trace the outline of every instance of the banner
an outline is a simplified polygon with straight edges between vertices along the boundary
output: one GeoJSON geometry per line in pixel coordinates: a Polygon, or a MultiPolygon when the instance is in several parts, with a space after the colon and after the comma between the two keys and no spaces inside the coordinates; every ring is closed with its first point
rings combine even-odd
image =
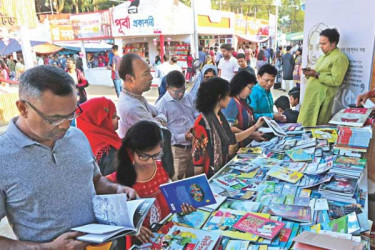
{"type": "Polygon", "coordinates": [[[236,36],[237,35],[254,35],[269,36],[270,23],[269,20],[262,19],[258,19],[253,17],[247,17],[243,15],[239,14],[235,14],[235,23],[234,28],[236,36]]]}
{"type": "Polygon", "coordinates": [[[106,39],[111,37],[110,15],[108,10],[105,11],[90,13],[71,15],[70,18],[73,29],[74,37],[75,40],[86,39],[106,39]]]}
{"type": "Polygon", "coordinates": [[[54,15],[48,15],[48,19],[50,26],[52,41],[69,41],[74,40],[74,34],[72,25],[70,19],[70,14],[56,14],[54,15]]]}
{"type": "MultiPolygon", "coordinates": [[[[341,51],[346,54],[350,62],[344,81],[338,93],[335,98],[335,102],[333,112],[334,113],[350,104],[354,104],[358,95],[368,90],[370,85],[374,47],[375,29],[375,15],[372,14],[375,7],[375,1],[371,0],[359,0],[354,2],[351,0],[306,0],[306,9],[304,29],[303,58],[302,66],[314,68],[315,63],[322,54],[319,44],[320,32],[327,28],[337,28],[340,34],[340,41],[338,46],[341,51]],[[348,15],[355,18],[355,20],[350,19],[348,15]]],[[[301,87],[301,97],[303,98],[304,92],[306,85],[306,80],[304,77],[301,87]]]]}
{"type": "Polygon", "coordinates": [[[0,26],[10,27],[15,26],[21,26],[36,27],[37,21],[35,6],[35,0],[0,0],[0,26]]]}

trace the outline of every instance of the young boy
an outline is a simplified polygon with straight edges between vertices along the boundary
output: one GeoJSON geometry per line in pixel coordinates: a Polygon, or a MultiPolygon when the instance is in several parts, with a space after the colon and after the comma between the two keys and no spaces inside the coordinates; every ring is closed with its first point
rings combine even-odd
{"type": "Polygon", "coordinates": [[[299,112],[300,108],[300,102],[299,104],[300,98],[300,88],[296,87],[293,87],[288,93],[291,106],[295,110],[299,112]]]}
{"type": "Polygon", "coordinates": [[[247,64],[249,63],[247,63],[245,54],[241,53],[240,52],[237,56],[237,61],[239,66],[238,71],[238,72],[242,70],[246,70],[247,71],[255,76],[256,76],[255,73],[254,69],[247,64]]]}
{"type": "Polygon", "coordinates": [[[289,123],[296,123],[298,118],[299,112],[290,108],[290,104],[289,99],[287,96],[280,96],[274,103],[278,111],[279,112],[286,116],[287,120],[286,122],[289,123]]]}

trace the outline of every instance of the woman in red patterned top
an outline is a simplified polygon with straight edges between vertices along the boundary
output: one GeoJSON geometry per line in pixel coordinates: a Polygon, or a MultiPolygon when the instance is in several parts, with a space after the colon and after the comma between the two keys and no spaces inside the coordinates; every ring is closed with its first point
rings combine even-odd
{"type": "Polygon", "coordinates": [[[194,171],[195,175],[205,173],[209,179],[211,177],[229,160],[229,146],[244,140],[254,133],[259,128],[263,125],[264,121],[262,117],[258,119],[256,124],[235,134],[233,133],[229,124],[222,112],[221,109],[225,109],[228,105],[230,100],[230,89],[228,81],[219,77],[212,77],[199,87],[197,98],[196,107],[201,113],[197,118],[193,127],[193,155],[194,171]]]}
{"type": "MultiPolygon", "coordinates": [[[[142,243],[150,242],[150,239],[153,235],[149,228],[152,223],[159,222],[170,213],[168,205],[158,186],[170,182],[168,175],[163,166],[160,160],[162,155],[162,132],[159,126],[155,123],[148,121],[140,121],[131,127],[128,131],[119,150],[118,155],[117,172],[106,177],[112,181],[125,185],[135,189],[138,195],[142,198],[157,198],[145,221],[140,233],[137,237],[142,243]]],[[[182,208],[183,212],[187,213],[195,210],[191,205],[184,205],[182,208]]]]}

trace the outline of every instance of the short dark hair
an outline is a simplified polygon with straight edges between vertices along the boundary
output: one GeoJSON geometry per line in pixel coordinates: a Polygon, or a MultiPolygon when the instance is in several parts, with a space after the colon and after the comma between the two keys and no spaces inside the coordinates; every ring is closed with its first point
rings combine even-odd
{"type": "Polygon", "coordinates": [[[237,59],[241,59],[241,58],[245,59],[246,58],[245,55],[246,54],[240,53],[237,54],[237,59]]]}
{"type": "Polygon", "coordinates": [[[302,56],[302,50],[303,52],[302,48],[298,48],[297,51],[299,51],[301,54],[302,56]]]}
{"type": "Polygon", "coordinates": [[[166,81],[167,85],[171,87],[180,88],[184,86],[185,82],[185,78],[183,74],[180,71],[174,70],[170,72],[166,75],[166,81]]]}
{"type": "Polygon", "coordinates": [[[220,49],[224,49],[228,51],[230,51],[232,47],[230,44],[222,44],[220,47],[220,49]]]}
{"type": "Polygon", "coordinates": [[[320,36],[324,36],[327,37],[331,44],[332,43],[336,43],[336,45],[338,44],[340,39],[340,35],[336,28],[332,28],[334,29],[327,29],[323,30],[320,34],[320,36]]]}
{"type": "Polygon", "coordinates": [[[210,47],[210,50],[213,50],[213,47],[210,47]]]}
{"type": "Polygon", "coordinates": [[[254,75],[247,71],[245,70],[241,70],[243,71],[240,71],[234,76],[230,82],[230,96],[234,97],[235,96],[239,94],[248,84],[256,84],[257,81],[254,75]]]}
{"type": "Polygon", "coordinates": [[[222,78],[218,77],[214,77],[209,79],[203,84],[201,84],[197,94],[196,106],[197,110],[204,114],[206,114],[212,112],[219,100],[225,98],[225,96],[229,95],[230,90],[228,81],[222,78]]]}
{"type": "Polygon", "coordinates": [[[286,51],[290,51],[292,48],[289,44],[286,48],[286,51]]]}
{"type": "Polygon", "coordinates": [[[203,47],[201,46],[199,46],[199,51],[202,51],[203,49],[203,47]]]}
{"type": "Polygon", "coordinates": [[[113,45],[112,48],[112,50],[117,51],[118,49],[118,45],[113,45]]]}
{"type": "Polygon", "coordinates": [[[279,108],[284,111],[288,110],[290,109],[290,105],[289,98],[286,96],[280,96],[279,99],[278,97],[274,103],[274,105],[278,108],[279,108]]]}
{"type": "Polygon", "coordinates": [[[269,64],[266,64],[264,65],[259,69],[258,74],[259,76],[263,76],[265,73],[269,74],[273,76],[276,76],[277,74],[277,70],[273,65],[269,64]]]}
{"type": "Polygon", "coordinates": [[[203,76],[208,73],[212,72],[215,76],[217,75],[215,70],[213,68],[209,68],[203,72],[203,76]]]}
{"type": "Polygon", "coordinates": [[[70,75],[62,69],[47,65],[41,65],[27,70],[20,76],[19,93],[20,99],[29,100],[35,98],[39,98],[44,91],[51,91],[54,95],[61,96],[67,96],[75,92],[75,85],[74,81],[70,75]]]}
{"type": "Polygon", "coordinates": [[[288,93],[289,96],[293,96],[294,99],[298,99],[299,101],[300,97],[300,88],[296,87],[295,87],[291,89],[288,93]]]}
{"type": "Polygon", "coordinates": [[[138,59],[141,60],[143,59],[138,55],[133,53],[129,53],[127,54],[126,54],[122,57],[119,70],[119,75],[121,79],[125,80],[125,76],[128,74],[134,76],[133,63],[133,61],[138,59]]]}
{"type": "Polygon", "coordinates": [[[171,59],[172,62],[177,63],[178,60],[176,56],[172,56],[171,59]]]}

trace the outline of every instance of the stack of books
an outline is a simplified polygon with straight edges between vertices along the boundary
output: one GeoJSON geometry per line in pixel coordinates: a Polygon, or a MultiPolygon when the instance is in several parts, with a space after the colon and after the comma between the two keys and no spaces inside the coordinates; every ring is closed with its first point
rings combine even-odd
{"type": "Polygon", "coordinates": [[[335,149],[341,149],[353,151],[358,152],[366,152],[372,137],[372,132],[371,127],[364,127],[360,128],[354,127],[350,127],[340,126],[339,128],[338,137],[334,146],[335,149]]]}
{"type": "Polygon", "coordinates": [[[357,178],[353,178],[342,176],[336,175],[332,177],[332,179],[328,182],[322,183],[319,187],[319,192],[322,196],[322,197],[326,198],[330,200],[349,203],[356,203],[356,199],[354,198],[354,194],[355,196],[357,190],[358,180],[357,178]]]}
{"type": "Polygon", "coordinates": [[[329,173],[333,173],[337,175],[346,176],[344,177],[360,178],[365,169],[366,159],[362,159],[351,157],[340,157],[336,159],[336,160],[329,172],[329,173]]]}

